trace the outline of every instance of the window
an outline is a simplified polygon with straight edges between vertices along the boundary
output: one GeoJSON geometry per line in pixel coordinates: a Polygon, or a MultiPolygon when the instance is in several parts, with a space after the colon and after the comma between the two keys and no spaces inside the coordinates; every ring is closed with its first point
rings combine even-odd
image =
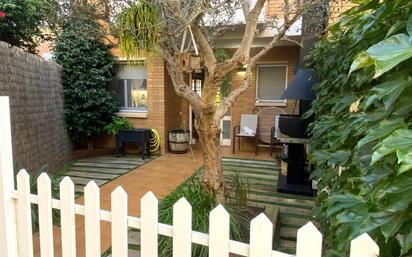
{"type": "Polygon", "coordinates": [[[116,80],[111,84],[111,89],[116,92],[120,102],[120,110],[127,112],[147,112],[147,82],[146,67],[140,66],[133,66],[121,65],[118,72],[116,80]]]}
{"type": "Polygon", "coordinates": [[[259,103],[284,103],[285,101],[280,99],[287,85],[287,65],[257,65],[257,79],[256,102],[259,103]]]}

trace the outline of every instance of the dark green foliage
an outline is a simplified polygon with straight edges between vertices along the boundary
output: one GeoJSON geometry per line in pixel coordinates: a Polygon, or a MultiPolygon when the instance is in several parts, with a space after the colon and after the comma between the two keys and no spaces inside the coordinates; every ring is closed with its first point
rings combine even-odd
{"type": "MultiPolygon", "coordinates": [[[[192,206],[192,230],[207,233],[209,224],[209,213],[218,205],[214,198],[214,197],[205,191],[198,178],[198,172],[165,198],[161,202],[159,206],[159,222],[166,224],[173,224],[173,206],[180,198],[185,197],[192,206]]],[[[225,209],[230,213],[230,235],[231,239],[239,241],[244,241],[248,235],[250,218],[252,214],[250,212],[246,207],[239,205],[225,204],[225,209]]],[[[160,236],[159,243],[159,256],[166,257],[172,256],[172,238],[164,236],[160,236]]],[[[208,257],[208,248],[200,245],[192,244],[192,256],[201,257],[208,257]]],[[[238,187],[243,186],[234,181],[233,185],[238,187]]],[[[240,191],[246,191],[238,188],[234,190],[240,191]]]]}
{"type": "Polygon", "coordinates": [[[50,0],[0,0],[0,11],[6,15],[2,18],[0,18],[0,41],[3,41],[20,48],[30,53],[35,53],[39,41],[46,38],[45,29],[53,29],[56,19],[59,6],[58,1],[50,0]]]}
{"type": "Polygon", "coordinates": [[[311,161],[317,166],[313,177],[318,180],[319,193],[317,199],[318,207],[315,211],[323,226],[328,256],[348,256],[349,244],[350,240],[364,232],[368,232],[380,246],[381,251],[380,256],[411,256],[412,252],[412,85],[412,2],[408,0],[398,0],[388,1],[369,0],[357,1],[360,5],[345,13],[340,22],[330,28],[329,34],[312,51],[310,59],[323,80],[315,87],[318,95],[310,112],[315,114],[316,120],[311,126],[311,161]]]}
{"type": "Polygon", "coordinates": [[[72,7],[69,15],[63,18],[61,22],[61,31],[56,39],[54,50],[56,62],[60,64],[62,68],[62,79],[64,90],[64,104],[66,121],[70,137],[75,141],[82,137],[91,137],[99,135],[103,130],[106,125],[112,121],[113,114],[118,111],[118,102],[114,93],[106,89],[109,83],[114,79],[115,73],[115,61],[110,52],[110,46],[104,43],[101,36],[101,27],[97,22],[92,8],[87,8],[83,6],[79,8],[72,7]]]}
{"type": "Polygon", "coordinates": [[[114,116],[111,123],[107,124],[104,128],[104,132],[105,130],[109,135],[113,135],[118,134],[116,133],[120,130],[126,129],[125,130],[134,128],[133,127],[133,126],[127,118],[123,117],[114,116]]]}

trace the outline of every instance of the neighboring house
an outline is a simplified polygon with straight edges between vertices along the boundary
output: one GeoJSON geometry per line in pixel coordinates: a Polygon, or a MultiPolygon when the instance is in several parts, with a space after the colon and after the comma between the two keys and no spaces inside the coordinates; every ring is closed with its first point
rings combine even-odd
{"type": "MultiPolygon", "coordinates": [[[[113,49],[113,54],[119,59],[119,68],[117,78],[110,87],[119,97],[121,105],[118,115],[126,117],[130,120],[134,127],[149,128],[154,128],[159,131],[161,138],[161,153],[167,152],[167,134],[170,129],[180,128],[181,124],[185,124],[186,128],[191,130],[192,142],[196,142],[196,132],[194,128],[194,118],[189,106],[185,100],[176,95],[171,81],[168,75],[164,61],[159,58],[154,58],[145,66],[132,66],[127,64],[122,57],[118,49],[113,49]]],[[[267,106],[276,106],[288,113],[292,113],[298,109],[294,101],[288,101],[280,100],[280,96],[291,81],[310,44],[302,48],[292,41],[284,41],[259,60],[253,72],[250,88],[241,96],[221,123],[222,131],[221,144],[226,145],[232,145],[232,131],[234,126],[239,125],[241,114],[249,114],[267,106]]],[[[239,25],[231,32],[227,34],[217,42],[217,47],[232,50],[238,47],[242,34],[243,25],[239,25]]],[[[272,29],[261,29],[256,38],[252,51],[253,53],[265,45],[275,33],[272,29]]],[[[262,21],[273,15],[282,15],[282,0],[268,0],[262,21]]],[[[193,73],[188,73],[188,79],[193,90],[201,93],[201,75],[193,73]]],[[[302,40],[302,21],[298,21],[287,34],[296,40],[302,40]]],[[[114,147],[114,138],[102,137],[94,146],[114,147]]],[[[233,75],[232,88],[239,87],[243,75],[240,71],[233,75]]],[[[50,56],[43,51],[42,56],[50,56]]],[[[249,147],[254,146],[250,142],[249,147]]],[[[242,143],[242,147],[247,145],[245,140],[246,145],[242,143]]]]}

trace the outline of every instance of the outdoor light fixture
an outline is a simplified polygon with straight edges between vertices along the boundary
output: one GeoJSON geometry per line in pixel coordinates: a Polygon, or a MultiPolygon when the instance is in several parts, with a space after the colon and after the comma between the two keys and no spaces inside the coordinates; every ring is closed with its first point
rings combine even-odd
{"type": "Polygon", "coordinates": [[[238,68],[238,70],[236,71],[241,72],[245,72],[247,68],[247,64],[246,64],[242,67],[238,68]]]}

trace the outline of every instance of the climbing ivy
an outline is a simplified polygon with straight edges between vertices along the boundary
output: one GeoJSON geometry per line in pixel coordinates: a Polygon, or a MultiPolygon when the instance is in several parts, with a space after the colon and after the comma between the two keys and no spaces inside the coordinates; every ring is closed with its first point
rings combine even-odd
{"type": "Polygon", "coordinates": [[[311,151],[310,158],[315,167],[313,177],[318,183],[317,207],[314,211],[324,227],[326,256],[348,256],[350,240],[367,231],[380,246],[380,256],[412,256],[412,12],[412,2],[408,0],[381,1],[377,0],[355,1],[358,5],[345,13],[339,21],[329,29],[328,35],[317,44],[309,56],[309,60],[321,77],[321,81],[316,87],[317,97],[309,114],[315,114],[315,121],[311,125],[311,151]]]}

